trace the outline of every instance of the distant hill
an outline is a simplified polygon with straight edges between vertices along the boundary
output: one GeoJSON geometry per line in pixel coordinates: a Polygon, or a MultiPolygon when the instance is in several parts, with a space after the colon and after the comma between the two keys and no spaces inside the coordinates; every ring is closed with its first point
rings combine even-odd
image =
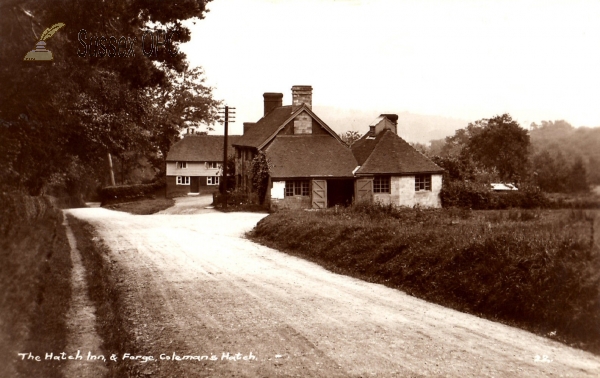
{"type": "Polygon", "coordinates": [[[441,139],[454,134],[455,130],[466,127],[469,121],[439,116],[434,116],[415,114],[407,112],[396,112],[385,109],[380,111],[368,112],[361,110],[344,109],[331,107],[315,106],[314,109],[317,115],[338,133],[353,130],[363,134],[368,131],[369,124],[382,113],[389,113],[398,114],[398,133],[401,137],[409,142],[417,142],[425,144],[434,139],[441,139]]]}

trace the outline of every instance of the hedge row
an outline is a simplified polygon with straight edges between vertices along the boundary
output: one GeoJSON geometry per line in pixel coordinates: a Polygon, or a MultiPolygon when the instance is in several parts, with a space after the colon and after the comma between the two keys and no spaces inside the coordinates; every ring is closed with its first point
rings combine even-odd
{"type": "Polygon", "coordinates": [[[146,196],[166,186],[163,182],[154,182],[156,183],[144,184],[140,184],[116,186],[109,186],[105,187],[100,190],[100,198],[103,205],[108,203],[134,199],[146,196]]]}
{"type": "Polygon", "coordinates": [[[518,212],[496,210],[481,212],[468,212],[440,209],[405,209],[373,204],[314,212],[291,210],[274,213],[261,220],[248,235],[250,239],[316,262],[335,272],[399,288],[420,298],[496,321],[500,320],[591,351],[600,353],[600,256],[593,244],[592,219],[587,212],[574,210],[562,212],[522,210],[518,212]]]}
{"type": "Polygon", "coordinates": [[[494,192],[486,185],[469,182],[455,181],[445,183],[440,194],[441,200],[444,207],[457,207],[481,210],[517,208],[545,208],[554,207],[552,202],[536,187],[521,187],[518,191],[500,192],[494,192]]]}

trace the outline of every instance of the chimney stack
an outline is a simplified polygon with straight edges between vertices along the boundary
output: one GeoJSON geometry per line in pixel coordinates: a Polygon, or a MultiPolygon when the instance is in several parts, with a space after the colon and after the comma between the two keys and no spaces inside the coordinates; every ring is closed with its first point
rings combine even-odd
{"type": "Polygon", "coordinates": [[[397,126],[398,122],[398,118],[399,118],[397,114],[382,114],[379,116],[384,116],[390,120],[393,124],[397,126]]]}
{"type": "Polygon", "coordinates": [[[282,106],[282,102],[283,94],[281,93],[272,93],[268,92],[263,94],[264,100],[264,115],[265,115],[275,108],[280,107],[282,106]]]}
{"type": "Polygon", "coordinates": [[[248,122],[244,122],[243,125],[243,134],[246,134],[249,129],[257,123],[248,122]]]}
{"type": "Polygon", "coordinates": [[[393,131],[396,134],[398,134],[397,128],[398,124],[398,118],[399,118],[397,114],[380,114],[380,117],[384,117],[388,120],[390,121],[393,126],[386,126],[386,125],[385,121],[383,124],[383,128],[377,130],[377,133],[385,129],[389,129],[393,131]]]}
{"type": "Polygon", "coordinates": [[[310,109],[312,109],[312,86],[296,85],[292,87],[292,111],[294,112],[304,104],[310,109]]]}

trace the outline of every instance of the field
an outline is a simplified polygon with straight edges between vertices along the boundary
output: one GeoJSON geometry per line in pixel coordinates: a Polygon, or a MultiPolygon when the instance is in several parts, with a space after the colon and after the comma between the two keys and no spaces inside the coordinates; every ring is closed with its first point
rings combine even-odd
{"type": "Polygon", "coordinates": [[[335,272],[398,288],[412,295],[466,312],[519,327],[596,353],[600,353],[600,253],[594,241],[594,226],[598,229],[596,213],[583,210],[516,210],[492,211],[399,209],[374,205],[322,211],[280,211],[262,220],[248,236],[253,240],[313,261],[335,272]]]}

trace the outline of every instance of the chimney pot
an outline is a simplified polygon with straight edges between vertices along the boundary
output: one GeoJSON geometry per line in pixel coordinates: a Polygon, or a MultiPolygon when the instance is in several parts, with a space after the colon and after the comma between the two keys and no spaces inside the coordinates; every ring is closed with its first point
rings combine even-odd
{"type": "Polygon", "coordinates": [[[299,108],[304,104],[310,109],[312,109],[312,86],[300,85],[296,85],[292,87],[292,110],[295,111],[299,108]]]}
{"type": "Polygon", "coordinates": [[[264,115],[265,115],[275,108],[280,107],[282,106],[282,102],[283,94],[281,93],[276,93],[268,92],[263,94],[264,102],[264,115]]]}

